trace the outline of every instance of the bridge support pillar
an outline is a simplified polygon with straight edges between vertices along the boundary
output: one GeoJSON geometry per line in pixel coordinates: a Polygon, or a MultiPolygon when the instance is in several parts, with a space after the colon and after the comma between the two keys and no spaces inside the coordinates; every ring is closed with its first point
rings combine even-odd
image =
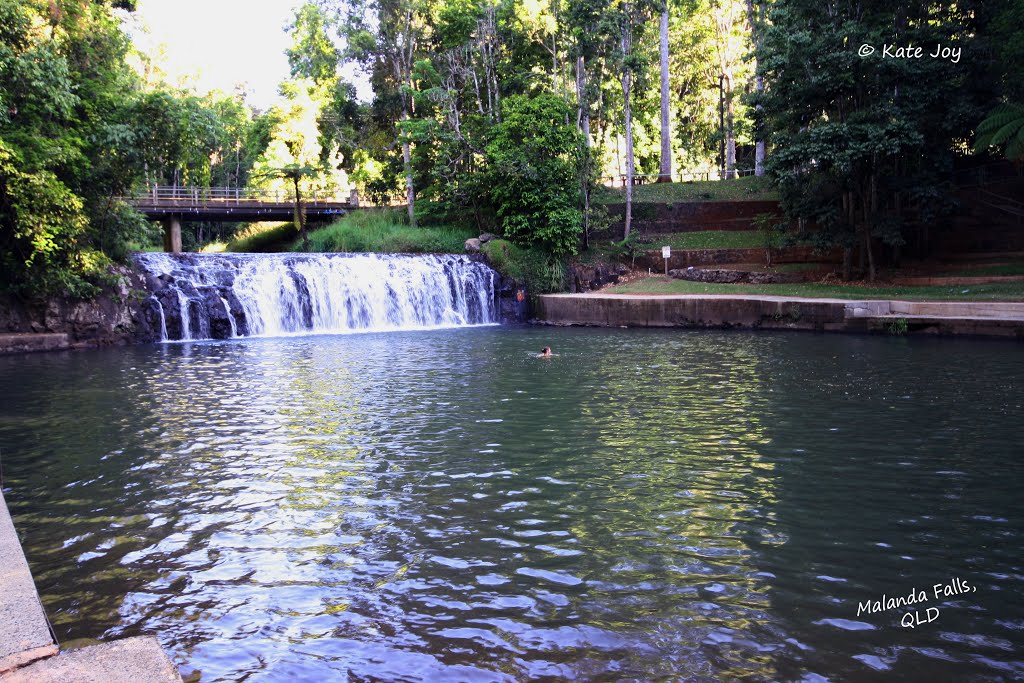
{"type": "Polygon", "coordinates": [[[164,233],[164,252],[179,253],[182,251],[181,222],[179,216],[167,216],[162,221],[164,233]]]}

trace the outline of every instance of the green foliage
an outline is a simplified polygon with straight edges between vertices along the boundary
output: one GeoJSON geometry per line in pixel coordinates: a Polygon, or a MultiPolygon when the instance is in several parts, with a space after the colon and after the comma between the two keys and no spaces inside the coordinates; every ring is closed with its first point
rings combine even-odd
{"type": "Polygon", "coordinates": [[[901,336],[906,334],[909,330],[909,325],[907,319],[901,317],[886,323],[885,327],[890,334],[896,336],[901,336]]]}
{"type": "Polygon", "coordinates": [[[226,245],[225,251],[232,252],[257,252],[280,251],[286,250],[299,234],[293,222],[275,223],[258,222],[250,224],[239,231],[226,245]]]}
{"type": "Polygon", "coordinates": [[[504,120],[495,127],[494,136],[486,150],[491,167],[492,193],[504,236],[522,245],[536,245],[557,257],[576,254],[582,232],[582,218],[578,178],[586,149],[581,136],[574,126],[567,124],[572,112],[562,99],[551,95],[540,95],[533,98],[517,96],[505,100],[503,108],[504,120]]]}
{"type": "Polygon", "coordinates": [[[981,151],[993,146],[999,146],[1004,147],[1004,153],[1007,159],[1019,161],[1024,161],[1024,106],[1013,104],[1000,104],[978,125],[975,151],[981,151]]]}
{"type": "Polygon", "coordinates": [[[316,252],[367,252],[390,253],[463,253],[465,240],[476,235],[474,230],[442,226],[423,227],[407,225],[404,221],[400,211],[363,209],[353,212],[331,225],[310,234],[311,249],[316,252]]]}
{"type": "Polygon", "coordinates": [[[564,290],[567,282],[567,274],[564,262],[537,248],[525,248],[503,239],[494,239],[483,244],[481,250],[490,266],[500,273],[526,286],[531,292],[538,293],[556,292],[564,290]]]}
{"type": "Polygon", "coordinates": [[[92,3],[0,0],[0,262],[0,288],[27,297],[64,293],[85,297],[107,278],[109,259],[101,250],[124,256],[128,239],[145,231],[137,214],[113,199],[137,177],[136,137],[130,114],[135,78],[122,61],[128,44],[106,5],[92,3]]]}
{"type": "Polygon", "coordinates": [[[815,232],[807,235],[821,247],[839,246],[848,250],[860,243],[873,275],[871,242],[877,237],[890,246],[904,243],[910,214],[926,225],[944,210],[943,172],[951,167],[955,147],[964,145],[967,133],[992,94],[975,60],[903,59],[884,57],[882,45],[894,43],[893,25],[906,27],[898,35],[898,45],[954,46],[971,55],[980,29],[980,15],[955,5],[937,6],[925,1],[905,3],[870,2],[857,9],[837,6],[833,12],[822,12],[820,4],[811,0],[780,0],[767,4],[767,18],[758,52],[759,67],[769,86],[760,100],[774,147],[767,168],[777,182],[785,214],[815,232]],[[863,43],[880,48],[873,55],[862,56],[857,52],[863,43]]]}
{"type": "Polygon", "coordinates": [[[643,254],[645,250],[653,248],[653,243],[640,237],[638,232],[633,232],[620,241],[612,243],[612,255],[619,260],[629,260],[631,265],[635,265],[635,259],[639,256],[643,254]]]}
{"type": "Polygon", "coordinates": [[[314,2],[306,2],[296,10],[293,22],[286,30],[293,35],[293,44],[286,51],[292,76],[310,79],[318,84],[333,84],[336,79],[340,56],[328,33],[328,19],[322,8],[314,2]]]}

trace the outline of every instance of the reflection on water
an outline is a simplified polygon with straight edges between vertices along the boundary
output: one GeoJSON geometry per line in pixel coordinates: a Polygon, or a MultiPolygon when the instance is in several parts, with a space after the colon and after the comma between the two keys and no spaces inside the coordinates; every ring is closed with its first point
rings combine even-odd
{"type": "Polygon", "coordinates": [[[820,336],[535,329],[478,329],[465,331],[256,340],[0,359],[0,415],[7,496],[47,609],[62,640],[155,633],[186,672],[198,668],[204,680],[668,680],[1011,680],[1024,676],[1021,532],[1021,350],[1013,344],[820,336]],[[899,626],[906,608],[858,615],[858,604],[911,592],[924,590],[940,617],[914,629],[899,626]],[[931,587],[959,578],[978,590],[935,599],[931,587]],[[533,358],[544,343],[556,348],[556,359],[533,358]]]}

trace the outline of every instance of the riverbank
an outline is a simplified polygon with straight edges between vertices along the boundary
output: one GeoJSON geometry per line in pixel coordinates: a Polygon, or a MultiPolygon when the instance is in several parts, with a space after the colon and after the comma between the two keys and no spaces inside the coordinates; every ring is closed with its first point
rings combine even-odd
{"type": "Polygon", "coordinates": [[[683,294],[669,295],[643,294],[619,294],[600,292],[585,294],[558,294],[537,296],[536,321],[543,324],[612,327],[663,327],[773,329],[836,332],[989,336],[1024,340],[1024,302],[976,302],[873,300],[760,295],[683,294]]]}
{"type": "Polygon", "coordinates": [[[3,598],[0,602],[0,683],[46,683],[64,681],[102,681],[106,683],[134,683],[141,680],[156,683],[182,683],[178,671],[154,637],[134,637],[61,653],[53,636],[4,498],[0,490],[0,594],[3,598]]]}

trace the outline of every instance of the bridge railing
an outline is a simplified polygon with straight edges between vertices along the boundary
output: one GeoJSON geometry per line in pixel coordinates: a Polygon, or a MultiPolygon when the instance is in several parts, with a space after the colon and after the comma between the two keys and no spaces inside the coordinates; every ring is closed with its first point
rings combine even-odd
{"type": "MultiPolygon", "coordinates": [[[[136,205],[216,206],[249,205],[255,203],[278,204],[289,204],[295,201],[294,193],[281,191],[272,192],[230,187],[162,186],[152,186],[146,190],[120,198],[136,205]]],[[[344,204],[351,203],[351,196],[340,195],[336,192],[314,191],[302,194],[302,203],[307,206],[316,206],[322,204],[344,204]]]]}

